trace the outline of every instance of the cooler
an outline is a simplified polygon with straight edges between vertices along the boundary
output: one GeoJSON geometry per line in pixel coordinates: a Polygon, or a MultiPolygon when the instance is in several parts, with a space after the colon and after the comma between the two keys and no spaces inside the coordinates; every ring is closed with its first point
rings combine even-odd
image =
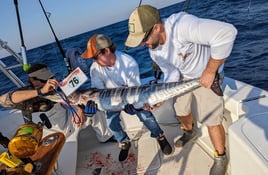
{"type": "Polygon", "coordinates": [[[231,175],[263,175],[268,173],[268,113],[262,113],[255,115],[251,116],[247,116],[242,118],[229,127],[229,143],[230,157],[231,175]]]}

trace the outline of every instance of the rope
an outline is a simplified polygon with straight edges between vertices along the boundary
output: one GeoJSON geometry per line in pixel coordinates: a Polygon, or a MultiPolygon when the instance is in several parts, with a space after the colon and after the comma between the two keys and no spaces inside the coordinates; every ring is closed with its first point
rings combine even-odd
{"type": "MultiPolygon", "coordinates": [[[[61,98],[67,105],[67,106],[70,110],[72,114],[72,116],[73,118],[75,114],[79,120],[78,123],[82,122],[81,121],[81,118],[80,117],[77,113],[76,109],[71,105],[68,99],[65,95],[61,93],[56,89],[54,90],[56,94],[58,94],[61,98]]],[[[76,120],[74,120],[74,123],[77,124],[76,120]]]]}

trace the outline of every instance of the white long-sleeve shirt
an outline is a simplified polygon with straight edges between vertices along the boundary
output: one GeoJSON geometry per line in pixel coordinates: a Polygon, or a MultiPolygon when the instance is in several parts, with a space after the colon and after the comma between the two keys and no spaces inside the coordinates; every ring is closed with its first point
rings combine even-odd
{"type": "MultiPolygon", "coordinates": [[[[149,49],[150,56],[160,67],[164,74],[164,82],[178,81],[182,78],[197,78],[201,76],[208,62],[210,57],[220,60],[226,58],[230,55],[237,32],[236,28],[231,24],[214,20],[198,18],[197,17],[183,12],[172,15],[163,21],[165,27],[166,37],[165,43],[154,49],[149,49]]],[[[222,71],[224,65],[222,65],[218,71],[222,71]]]]}
{"type": "Polygon", "coordinates": [[[91,85],[92,87],[100,89],[105,88],[113,88],[123,86],[138,86],[141,84],[140,79],[139,68],[137,63],[134,59],[134,58],[129,55],[119,51],[115,52],[116,57],[116,61],[114,66],[110,67],[107,66],[105,67],[100,66],[98,63],[94,62],[91,66],[90,71],[91,81],[91,85]]]}

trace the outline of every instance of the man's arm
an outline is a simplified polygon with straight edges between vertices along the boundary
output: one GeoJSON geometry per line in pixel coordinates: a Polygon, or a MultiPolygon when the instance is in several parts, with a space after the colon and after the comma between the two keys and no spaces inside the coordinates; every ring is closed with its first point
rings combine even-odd
{"type": "Polygon", "coordinates": [[[225,62],[226,58],[224,59],[222,59],[218,60],[211,57],[209,60],[209,61],[206,68],[202,74],[201,78],[200,79],[200,84],[205,87],[207,88],[211,88],[211,86],[215,78],[215,76],[217,72],[219,67],[225,62]]]}
{"type": "Polygon", "coordinates": [[[184,24],[182,28],[180,28],[180,36],[184,36],[184,40],[195,43],[205,45],[209,45],[211,50],[211,55],[208,63],[205,70],[204,70],[200,79],[200,84],[206,88],[210,88],[214,80],[216,74],[219,68],[225,61],[230,54],[232,50],[233,46],[237,33],[237,29],[231,24],[215,20],[199,18],[188,14],[184,16],[183,24],[184,24]]]}
{"type": "Polygon", "coordinates": [[[72,123],[76,125],[77,128],[81,128],[85,122],[86,122],[87,118],[84,113],[84,111],[81,107],[77,107],[77,115],[73,115],[71,121],[72,123]]]}
{"type": "Polygon", "coordinates": [[[11,99],[13,103],[19,103],[33,98],[38,96],[38,94],[37,90],[33,89],[34,90],[20,90],[14,91],[11,95],[11,99]]]}
{"type": "Polygon", "coordinates": [[[10,97],[11,97],[11,101],[16,104],[36,97],[39,95],[43,95],[48,93],[52,91],[57,88],[59,84],[57,80],[53,79],[49,79],[43,87],[39,89],[35,89],[31,90],[30,89],[26,90],[18,90],[13,92],[10,97]]]}

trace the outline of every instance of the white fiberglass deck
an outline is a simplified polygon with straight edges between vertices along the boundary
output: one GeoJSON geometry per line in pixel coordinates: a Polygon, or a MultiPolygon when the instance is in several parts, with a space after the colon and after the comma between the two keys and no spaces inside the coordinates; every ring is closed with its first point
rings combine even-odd
{"type": "Polygon", "coordinates": [[[173,148],[173,153],[167,156],[162,153],[156,140],[150,137],[150,132],[145,130],[142,136],[138,141],[134,141],[133,140],[128,159],[121,164],[118,160],[118,155],[120,150],[117,143],[100,143],[94,139],[95,137],[94,132],[90,127],[80,132],[80,140],[84,143],[79,145],[78,159],[76,175],[97,175],[95,174],[106,175],[119,174],[126,175],[130,174],[133,175],[137,174],[142,175],[144,174],[149,175],[171,175],[175,174],[182,175],[194,175],[198,174],[203,175],[208,174],[210,168],[213,162],[212,158],[194,142],[189,143],[183,148],[175,148],[173,144],[176,139],[182,134],[178,126],[165,126],[161,125],[161,127],[165,132],[169,141],[173,148]]]}

